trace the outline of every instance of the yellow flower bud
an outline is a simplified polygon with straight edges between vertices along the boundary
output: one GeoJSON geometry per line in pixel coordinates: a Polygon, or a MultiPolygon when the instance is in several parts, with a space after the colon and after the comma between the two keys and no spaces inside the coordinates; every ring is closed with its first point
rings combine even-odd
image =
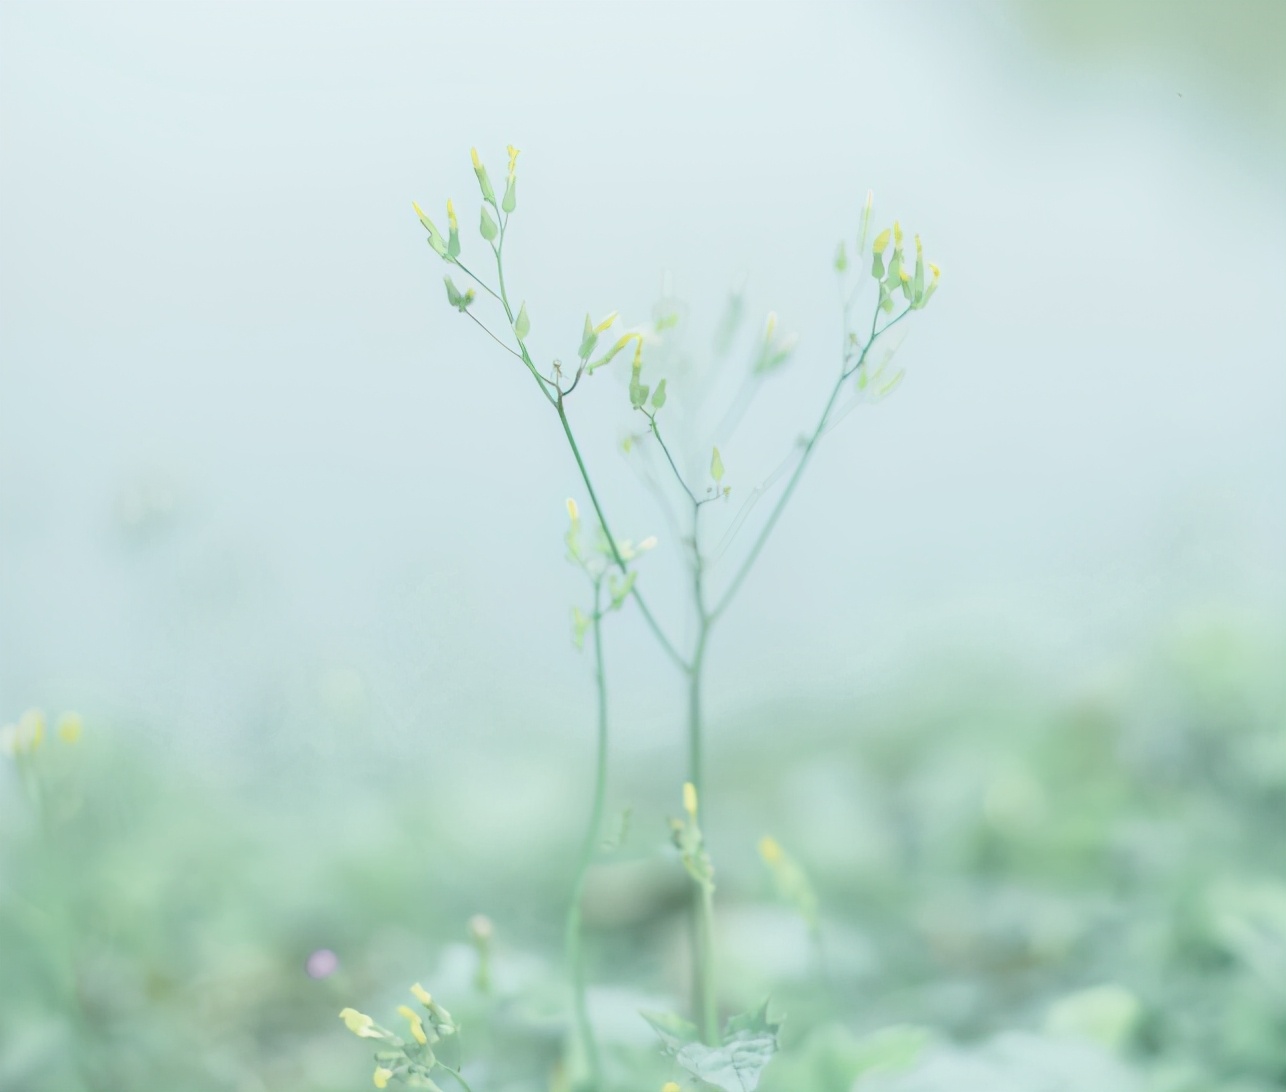
{"type": "Polygon", "coordinates": [[[570,519],[573,525],[579,521],[579,513],[578,506],[573,498],[568,498],[566,502],[567,511],[570,519]]]}
{"type": "Polygon", "coordinates": [[[453,231],[458,231],[458,223],[452,200],[448,199],[446,204],[449,227],[453,231]]]}
{"type": "Polygon", "coordinates": [[[899,269],[899,278],[904,283],[908,283],[911,279],[911,275],[905,267],[899,269]]]}
{"type": "Polygon", "coordinates": [[[42,744],[45,733],[45,716],[42,710],[32,708],[23,713],[18,722],[17,730],[16,749],[18,753],[24,753],[34,754],[42,744]]]}
{"type": "Polygon", "coordinates": [[[360,1037],[369,1038],[384,1038],[383,1034],[376,1028],[372,1018],[350,1007],[346,1007],[338,1014],[351,1032],[360,1037]]]}
{"type": "Polygon", "coordinates": [[[938,280],[941,274],[941,269],[937,264],[930,262],[928,264],[934,280],[938,280]]]}
{"type": "Polygon", "coordinates": [[[764,836],[759,842],[758,847],[761,858],[768,864],[775,864],[781,860],[783,852],[778,842],[770,836],[764,836]]]}
{"type": "Polygon", "coordinates": [[[613,311],[596,325],[593,328],[594,333],[600,334],[611,326],[618,316],[618,311],[613,311]]]}
{"type": "Polygon", "coordinates": [[[389,1079],[393,1076],[393,1071],[385,1067],[381,1066],[375,1069],[372,1078],[372,1082],[376,1088],[383,1089],[387,1087],[389,1079]]]}
{"type": "Polygon", "coordinates": [[[74,745],[80,740],[83,729],[82,719],[79,714],[72,712],[66,712],[59,719],[56,730],[59,737],[65,744],[74,745]]]}
{"type": "Polygon", "coordinates": [[[410,991],[420,1003],[426,1006],[431,1004],[432,998],[430,994],[425,990],[421,984],[417,982],[410,987],[410,991]]]}
{"type": "Polygon", "coordinates": [[[682,1092],[679,1084],[673,1081],[668,1081],[662,1087],[661,1092],[682,1092]]]}
{"type": "Polygon", "coordinates": [[[894,221],[893,228],[894,242],[896,247],[900,248],[903,244],[903,232],[898,221],[894,221]]]}
{"type": "Polygon", "coordinates": [[[482,166],[479,155],[475,146],[471,150],[471,158],[473,167],[475,171],[479,170],[482,166]]]}
{"type": "Polygon", "coordinates": [[[874,254],[881,254],[887,249],[890,239],[891,231],[887,229],[879,233],[874,241],[872,250],[874,254]]]}
{"type": "Polygon", "coordinates": [[[764,338],[764,342],[770,342],[774,334],[778,321],[778,317],[775,312],[769,312],[765,325],[764,338]]]}
{"type": "Polygon", "coordinates": [[[697,815],[698,805],[698,800],[697,791],[694,785],[690,782],[686,782],[683,787],[683,796],[684,808],[695,821],[697,815]]]}
{"type": "Polygon", "coordinates": [[[520,150],[511,145],[507,145],[507,151],[509,156],[508,169],[508,176],[511,180],[514,177],[516,168],[516,163],[520,150]]]}
{"type": "Polygon", "coordinates": [[[421,1045],[427,1044],[427,1038],[424,1028],[422,1018],[408,1006],[403,1005],[398,1007],[398,1014],[404,1017],[408,1022],[412,1036],[421,1045]]]}

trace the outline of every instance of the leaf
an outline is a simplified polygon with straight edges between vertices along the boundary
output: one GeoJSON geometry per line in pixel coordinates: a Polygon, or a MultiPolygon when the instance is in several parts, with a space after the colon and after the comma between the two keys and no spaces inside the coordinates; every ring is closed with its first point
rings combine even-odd
{"type": "Polygon", "coordinates": [[[755,1092],[764,1069],[776,1054],[778,1047],[777,1034],[780,1024],[768,1021],[766,1002],[755,1011],[730,1018],[723,1044],[714,1047],[701,1042],[695,1026],[670,1013],[642,1013],[661,1038],[666,1054],[687,1072],[706,1084],[727,1092],[755,1092]]]}
{"type": "Polygon", "coordinates": [[[668,1052],[672,1054],[686,1044],[700,1041],[700,1035],[696,1026],[673,1013],[650,1011],[644,1011],[639,1014],[650,1024],[660,1037],[668,1052]]]}

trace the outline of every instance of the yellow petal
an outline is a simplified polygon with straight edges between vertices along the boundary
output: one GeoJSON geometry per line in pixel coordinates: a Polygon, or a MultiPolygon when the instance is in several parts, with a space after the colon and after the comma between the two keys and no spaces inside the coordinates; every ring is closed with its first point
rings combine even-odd
{"type": "Polygon", "coordinates": [[[781,860],[783,853],[779,844],[773,837],[765,836],[760,841],[758,847],[762,859],[769,864],[774,864],[781,860]]]}
{"type": "Polygon", "coordinates": [[[410,1027],[411,1033],[415,1040],[422,1045],[427,1044],[427,1038],[424,1029],[422,1020],[418,1013],[404,1005],[398,1008],[398,1013],[406,1019],[410,1027]]]}
{"type": "Polygon", "coordinates": [[[599,323],[593,327],[595,333],[601,333],[611,326],[618,316],[618,311],[613,311],[599,323]]]}
{"type": "Polygon", "coordinates": [[[686,782],[683,787],[683,798],[685,810],[695,819],[698,807],[698,800],[696,788],[691,782],[686,782]]]}
{"type": "Polygon", "coordinates": [[[480,169],[482,165],[476,147],[471,149],[471,154],[472,164],[475,171],[480,169]]]}
{"type": "Polygon", "coordinates": [[[381,1034],[374,1028],[374,1022],[372,1018],[350,1007],[346,1007],[338,1014],[344,1021],[349,1030],[360,1037],[382,1038],[381,1034]]]}
{"type": "Polygon", "coordinates": [[[417,982],[409,989],[412,993],[421,1004],[428,1006],[432,1000],[431,995],[425,990],[421,984],[417,982]]]}
{"type": "Polygon", "coordinates": [[[79,714],[72,712],[66,712],[60,718],[57,725],[57,734],[64,743],[74,745],[80,740],[83,729],[82,719],[79,714]]]}
{"type": "Polygon", "coordinates": [[[387,1068],[381,1066],[376,1068],[373,1074],[372,1081],[375,1087],[382,1089],[386,1088],[388,1084],[388,1080],[393,1076],[393,1071],[387,1068]]]}

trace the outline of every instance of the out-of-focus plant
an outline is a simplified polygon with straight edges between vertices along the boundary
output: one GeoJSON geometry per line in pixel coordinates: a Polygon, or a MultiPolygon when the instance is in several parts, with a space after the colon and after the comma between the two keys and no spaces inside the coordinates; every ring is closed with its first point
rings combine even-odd
{"type": "MultiPolygon", "coordinates": [[[[737,1092],[750,1092],[776,1048],[776,1029],[763,1010],[732,1019],[726,1036],[719,1037],[715,974],[713,869],[697,819],[704,786],[703,685],[711,634],[741,590],[798,485],[822,437],[842,414],[846,391],[852,401],[890,394],[903,375],[887,368],[895,346],[886,335],[929,302],[938,287],[940,270],[926,259],[917,235],[913,261],[906,256],[904,234],[899,221],[872,236],[873,198],[868,192],[855,242],[855,259],[877,287],[870,320],[855,328],[852,311],[864,277],[849,286],[848,240],[840,242],[833,266],[841,279],[843,338],[834,379],[815,424],[788,460],[789,476],[731,576],[715,589],[703,518],[707,507],[732,497],[718,443],[710,443],[707,470],[695,479],[682,471],[659,417],[670,399],[669,376],[644,381],[644,346],[677,322],[675,314],[659,314],[650,329],[630,328],[602,350],[599,341],[617,321],[616,311],[597,322],[587,314],[571,368],[556,359],[542,367],[531,347],[532,320],[521,294],[512,295],[506,279],[505,246],[517,199],[517,149],[510,145],[503,193],[498,197],[482,158],[473,149],[472,162],[482,198],[478,229],[494,267],[494,280],[465,264],[455,204],[447,200],[445,235],[417,203],[413,206],[434,252],[469,282],[462,290],[450,273],[444,277],[447,301],[521,364],[556,417],[579,472],[596,523],[592,549],[581,544],[581,516],[574,500],[569,500],[568,556],[588,575],[593,592],[590,610],[573,610],[574,639],[579,647],[591,636],[596,692],[597,742],[590,816],[574,879],[565,930],[576,1029],[585,1060],[584,1085],[599,1090],[606,1083],[588,1009],[580,908],[588,872],[601,839],[608,760],[608,704],[602,632],[603,615],[632,599],[659,645],[683,676],[687,689],[687,780],[683,790],[687,819],[674,821],[674,839],[693,884],[692,1008],[699,1026],[669,1016],[655,1024],[669,1053],[696,1079],[737,1092]],[[631,409],[646,418],[645,437],[656,444],[688,509],[683,541],[696,634],[686,652],[670,637],[641,593],[633,546],[614,535],[568,412],[569,400],[587,378],[612,363],[632,345],[628,393],[631,409]],[[482,317],[482,292],[499,309],[500,324],[482,317]],[[753,1039],[753,1061],[747,1061],[745,1037],[753,1039]]],[[[797,338],[779,333],[777,316],[770,314],[741,389],[725,421],[734,425],[763,381],[793,358],[797,338]]],[[[781,892],[816,930],[817,901],[802,871],[769,839],[763,856],[781,892]]],[[[718,334],[725,350],[741,318],[741,300],[737,297],[718,334]]],[[[753,491],[725,539],[740,529],[761,491],[753,491]]]]}

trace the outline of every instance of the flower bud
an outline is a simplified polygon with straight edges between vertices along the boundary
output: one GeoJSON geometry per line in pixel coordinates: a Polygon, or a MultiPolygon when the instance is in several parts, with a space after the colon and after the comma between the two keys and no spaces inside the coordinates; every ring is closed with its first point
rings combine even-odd
{"type": "Polygon", "coordinates": [[[478,179],[483,199],[495,207],[495,196],[485,167],[482,163],[476,149],[471,148],[471,157],[474,171],[478,179]]]}

